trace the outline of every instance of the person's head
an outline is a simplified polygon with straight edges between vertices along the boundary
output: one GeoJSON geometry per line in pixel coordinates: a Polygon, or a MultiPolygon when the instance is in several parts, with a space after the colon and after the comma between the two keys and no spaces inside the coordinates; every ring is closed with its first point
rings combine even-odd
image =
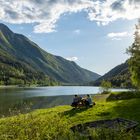
{"type": "Polygon", "coordinates": [[[89,93],[88,95],[87,93],[87,97],[90,97],[89,93]]]}
{"type": "Polygon", "coordinates": [[[76,98],[78,95],[75,95],[76,98]]]}

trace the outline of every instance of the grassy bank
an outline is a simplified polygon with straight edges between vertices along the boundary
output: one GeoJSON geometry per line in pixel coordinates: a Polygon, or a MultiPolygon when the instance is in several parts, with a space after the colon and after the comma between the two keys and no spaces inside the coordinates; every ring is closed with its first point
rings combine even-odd
{"type": "MultiPolygon", "coordinates": [[[[69,106],[58,106],[53,108],[36,110],[28,114],[24,114],[24,115],[19,113],[19,115],[13,117],[9,117],[0,119],[0,139],[3,140],[8,140],[12,139],[14,140],[18,139],[20,140],[24,139],[35,140],[45,140],[43,139],[50,140],[58,139],[62,140],[69,139],[69,140],[73,139],[87,139],[71,132],[69,128],[74,125],[81,123],[104,119],[110,119],[119,117],[136,121],[140,123],[140,107],[139,109],[140,102],[139,93],[134,94],[132,93],[121,92],[121,93],[106,94],[100,95],[96,95],[94,98],[95,103],[96,101],[96,105],[92,108],[86,109],[74,110],[69,106]],[[126,94],[129,94],[129,98],[127,98],[126,94]]],[[[117,134],[116,139],[113,140],[121,139],[128,140],[132,138],[131,135],[125,134],[117,134]]],[[[140,127],[138,125],[137,131],[135,135],[139,136],[139,131],[140,127]]],[[[92,133],[96,139],[99,139],[98,135],[92,132],[92,133]]],[[[104,139],[110,139],[108,138],[104,137],[104,139]]]]}

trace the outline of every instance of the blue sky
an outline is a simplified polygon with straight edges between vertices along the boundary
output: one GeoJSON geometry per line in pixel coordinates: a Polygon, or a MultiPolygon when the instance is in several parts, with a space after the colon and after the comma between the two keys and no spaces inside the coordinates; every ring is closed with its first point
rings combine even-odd
{"type": "Polygon", "coordinates": [[[128,56],[125,52],[128,47],[132,44],[133,40],[133,34],[135,29],[135,25],[140,12],[140,7],[138,7],[138,11],[134,6],[140,6],[140,5],[139,1],[135,0],[135,3],[132,3],[131,0],[124,0],[124,3],[119,3],[119,0],[107,0],[106,3],[100,2],[97,0],[95,2],[91,0],[76,0],[74,3],[70,0],[62,1],[64,0],[54,1],[42,0],[31,3],[32,2],[27,0],[28,2],[28,7],[26,3],[20,3],[16,0],[11,1],[7,0],[7,2],[13,2],[12,7],[8,7],[8,3],[2,0],[1,7],[3,7],[0,12],[4,14],[0,14],[0,22],[1,22],[7,25],[15,32],[23,34],[28,37],[46,51],[51,53],[57,55],[61,56],[69,60],[73,60],[82,67],[98,73],[102,75],[107,72],[114,67],[126,61],[128,56]],[[49,10],[43,11],[41,8],[37,11],[33,9],[40,6],[44,9],[44,4],[49,10]],[[38,15],[39,10],[42,12],[41,15],[38,15]],[[28,12],[32,10],[32,13],[28,12]],[[137,15],[133,15],[137,13],[137,15]],[[132,14],[131,9],[133,12],[132,14]]]}

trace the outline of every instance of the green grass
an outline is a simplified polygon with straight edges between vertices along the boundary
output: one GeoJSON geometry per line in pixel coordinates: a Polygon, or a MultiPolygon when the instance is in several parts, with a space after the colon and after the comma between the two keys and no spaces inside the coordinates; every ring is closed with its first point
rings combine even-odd
{"type": "MultiPolygon", "coordinates": [[[[113,93],[115,94],[96,95],[94,98],[94,102],[95,100],[96,104],[93,108],[85,109],[79,109],[73,110],[71,106],[58,106],[53,108],[37,110],[27,114],[21,114],[17,115],[17,116],[4,118],[0,119],[0,140],[22,140],[27,139],[32,140],[30,139],[37,140],[45,140],[43,139],[50,140],[58,139],[63,140],[64,139],[72,140],[81,139],[88,139],[74,134],[70,131],[70,127],[80,123],[90,122],[91,121],[105,119],[110,119],[119,117],[136,121],[140,123],[140,107],[139,109],[140,102],[140,98],[136,98],[136,96],[133,98],[128,99],[124,99],[124,96],[120,101],[119,99],[111,101],[105,101],[107,100],[114,95],[115,96],[124,93],[113,93]]],[[[122,139],[126,140],[131,139],[129,135],[127,133],[127,137],[126,135],[121,135],[122,139]]],[[[135,135],[139,136],[140,127],[138,125],[137,131],[135,135]]],[[[99,135],[98,135],[93,132],[92,131],[92,136],[94,133],[94,138],[99,139],[99,135]]],[[[120,138],[116,136],[119,140],[120,138]]]]}

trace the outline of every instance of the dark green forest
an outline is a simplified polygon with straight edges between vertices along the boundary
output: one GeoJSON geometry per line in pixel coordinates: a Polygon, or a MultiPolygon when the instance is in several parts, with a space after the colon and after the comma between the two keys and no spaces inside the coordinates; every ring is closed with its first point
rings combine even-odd
{"type": "Polygon", "coordinates": [[[89,83],[89,85],[100,86],[103,80],[111,82],[112,86],[114,87],[131,88],[135,88],[140,89],[140,20],[139,20],[135,30],[134,37],[134,42],[132,44],[126,51],[130,57],[126,62],[119,65],[114,68],[104,75],[98,79],[94,81],[89,83]]]}
{"type": "Polygon", "coordinates": [[[134,87],[135,85],[135,88],[140,89],[140,20],[139,18],[138,24],[136,26],[136,30],[134,34],[134,43],[129,47],[127,51],[128,51],[128,53],[130,56],[130,58],[128,62],[129,66],[129,68],[131,75],[131,80],[134,87]]]}
{"type": "Polygon", "coordinates": [[[59,56],[56,56],[51,54],[47,52],[42,49],[36,44],[23,35],[14,33],[6,26],[4,24],[0,24],[0,80],[1,85],[11,85],[16,84],[20,85],[25,84],[25,85],[32,84],[55,85],[59,83],[74,84],[79,84],[88,82],[93,81],[99,78],[101,76],[100,75],[82,68],[72,61],[69,61],[59,56]]]}
{"type": "Polygon", "coordinates": [[[5,54],[3,55],[0,51],[0,85],[22,85],[20,86],[26,85],[30,86],[31,85],[55,85],[60,84],[54,80],[46,75],[42,72],[37,71],[33,69],[24,63],[16,60],[14,58],[8,57],[9,56],[5,54]]]}
{"type": "Polygon", "coordinates": [[[103,80],[111,82],[112,86],[115,87],[121,87],[125,88],[128,87],[126,88],[130,87],[128,88],[132,87],[132,85],[130,77],[131,76],[128,65],[128,61],[125,61],[127,62],[121,64],[117,66],[101,77],[95,81],[89,83],[89,85],[92,85],[99,86],[103,80]]]}

